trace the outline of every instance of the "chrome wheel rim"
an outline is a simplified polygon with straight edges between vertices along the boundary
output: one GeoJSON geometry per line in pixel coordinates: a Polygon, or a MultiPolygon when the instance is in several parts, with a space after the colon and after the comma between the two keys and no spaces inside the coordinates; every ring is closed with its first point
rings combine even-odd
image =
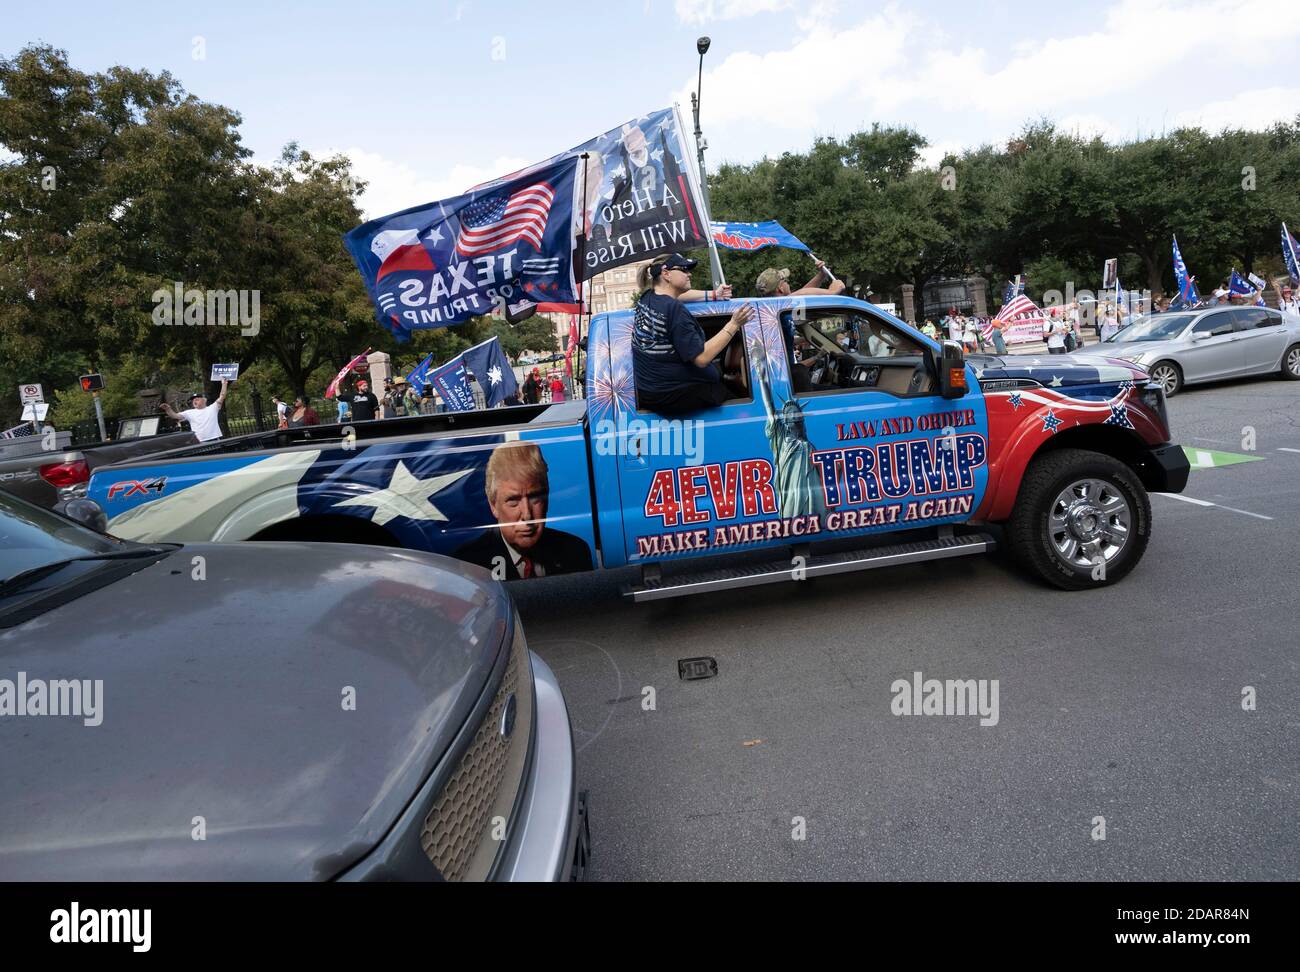
{"type": "Polygon", "coordinates": [[[1072,567],[1086,569],[1114,561],[1127,546],[1132,530],[1132,508],[1116,484],[1103,480],[1090,478],[1074,482],[1061,491],[1053,502],[1048,514],[1048,537],[1058,556],[1072,567]]]}
{"type": "Polygon", "coordinates": [[[1287,367],[1291,374],[1300,378],[1300,346],[1291,348],[1287,355],[1287,367]]]}
{"type": "Polygon", "coordinates": [[[1163,391],[1166,396],[1173,394],[1177,386],[1177,373],[1171,366],[1163,365],[1156,368],[1151,372],[1151,376],[1154,381],[1161,386],[1163,391]]]}

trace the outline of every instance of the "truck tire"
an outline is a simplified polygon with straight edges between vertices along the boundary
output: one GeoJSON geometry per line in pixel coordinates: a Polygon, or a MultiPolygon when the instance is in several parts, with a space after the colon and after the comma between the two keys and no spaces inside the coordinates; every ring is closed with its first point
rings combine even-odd
{"type": "Polygon", "coordinates": [[[1007,536],[1012,553],[1022,564],[1051,584],[1066,590],[1079,590],[1110,585],[1127,575],[1139,562],[1149,542],[1151,519],[1149,496],[1129,466],[1106,454],[1077,449],[1059,449],[1043,454],[1031,462],[1024,475],[1013,513],[1007,524],[1007,536]]]}

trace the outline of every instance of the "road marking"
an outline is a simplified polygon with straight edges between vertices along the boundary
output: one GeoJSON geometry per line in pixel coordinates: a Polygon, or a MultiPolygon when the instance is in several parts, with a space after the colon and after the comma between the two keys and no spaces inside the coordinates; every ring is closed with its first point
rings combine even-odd
{"type": "Polygon", "coordinates": [[[1189,461],[1192,470],[1215,468],[1246,462],[1263,460],[1262,456],[1244,454],[1184,446],[1184,451],[1189,461]]]}
{"type": "Polygon", "coordinates": [[[1279,447],[1278,451],[1293,453],[1300,453],[1300,449],[1283,447],[1279,447]]]}
{"type": "Polygon", "coordinates": [[[1155,494],[1205,507],[1212,507],[1216,505],[1213,503],[1173,493],[1164,493],[1163,492],[1155,494]]]}
{"type": "Polygon", "coordinates": [[[1162,492],[1156,494],[1200,506],[1220,509],[1272,522],[1272,517],[1243,510],[1178,494],[1162,492]]]}

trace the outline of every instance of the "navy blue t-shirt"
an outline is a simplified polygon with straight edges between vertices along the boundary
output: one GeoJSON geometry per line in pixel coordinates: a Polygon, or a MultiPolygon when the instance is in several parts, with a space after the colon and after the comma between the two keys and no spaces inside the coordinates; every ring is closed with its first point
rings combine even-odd
{"type": "Polygon", "coordinates": [[[666,295],[648,292],[635,305],[632,343],[636,386],[640,392],[665,393],[691,382],[715,383],[721,380],[717,370],[712,364],[702,368],[691,363],[704,351],[705,339],[701,327],[680,301],[666,295]]]}

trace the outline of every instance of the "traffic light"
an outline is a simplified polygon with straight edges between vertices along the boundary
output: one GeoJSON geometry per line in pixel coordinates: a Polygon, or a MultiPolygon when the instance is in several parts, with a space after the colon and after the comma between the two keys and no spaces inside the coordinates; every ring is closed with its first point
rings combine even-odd
{"type": "Polygon", "coordinates": [[[92,392],[102,390],[104,386],[103,378],[101,374],[97,373],[92,373],[81,376],[79,380],[83,391],[92,392]]]}

